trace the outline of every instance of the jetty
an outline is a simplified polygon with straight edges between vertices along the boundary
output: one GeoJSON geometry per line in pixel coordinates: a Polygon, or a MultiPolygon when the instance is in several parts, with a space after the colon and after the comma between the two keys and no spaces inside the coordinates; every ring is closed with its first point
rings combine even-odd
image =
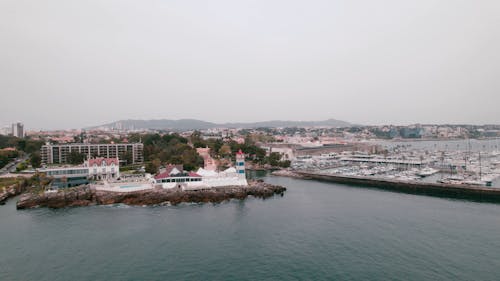
{"type": "Polygon", "coordinates": [[[412,181],[404,181],[358,176],[349,176],[325,174],[312,172],[305,172],[295,171],[294,174],[304,179],[314,180],[344,184],[355,187],[370,187],[385,190],[411,194],[425,195],[441,197],[454,198],[475,201],[500,203],[500,188],[496,188],[461,184],[453,184],[431,183],[412,181]]]}

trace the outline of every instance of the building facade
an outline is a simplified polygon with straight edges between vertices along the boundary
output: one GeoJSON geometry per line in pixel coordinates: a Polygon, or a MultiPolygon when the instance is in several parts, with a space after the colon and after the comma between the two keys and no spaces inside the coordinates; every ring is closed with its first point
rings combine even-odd
{"type": "Polygon", "coordinates": [[[47,144],[41,147],[41,159],[43,164],[62,164],[67,163],[70,152],[77,152],[84,155],[86,159],[95,157],[112,158],[123,158],[123,155],[130,154],[132,163],[128,164],[142,164],[144,160],[143,153],[143,143],[131,143],[109,144],[95,144],[73,143],[71,144],[47,144]]]}
{"type": "Polygon", "coordinates": [[[55,187],[60,188],[72,187],[81,185],[88,184],[89,168],[85,167],[53,167],[55,168],[39,169],[36,172],[43,173],[48,177],[52,178],[51,186],[55,187]]]}
{"type": "Polygon", "coordinates": [[[164,188],[170,189],[171,188],[179,188],[183,190],[190,190],[203,189],[208,188],[202,181],[202,177],[196,173],[192,172],[184,171],[182,165],[167,165],[165,170],[154,177],[155,183],[160,184],[164,188]]]}
{"type": "Polygon", "coordinates": [[[108,180],[117,179],[120,177],[119,164],[119,158],[92,158],[86,161],[83,166],[88,167],[89,173],[89,177],[95,180],[108,180]]]}
{"type": "Polygon", "coordinates": [[[24,136],[24,126],[23,124],[18,122],[19,123],[16,123],[12,124],[11,129],[11,133],[14,137],[23,138],[24,136]]]}

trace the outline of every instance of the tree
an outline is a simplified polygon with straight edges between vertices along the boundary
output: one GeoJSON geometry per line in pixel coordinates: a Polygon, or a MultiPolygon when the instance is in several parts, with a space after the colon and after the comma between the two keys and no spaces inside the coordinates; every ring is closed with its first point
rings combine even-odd
{"type": "Polygon", "coordinates": [[[207,146],[207,142],[201,137],[201,132],[197,131],[194,131],[190,137],[190,140],[194,148],[206,147],[207,146]]]}
{"type": "Polygon", "coordinates": [[[229,156],[231,153],[231,148],[228,144],[224,144],[224,146],[223,144],[219,150],[219,155],[220,155],[224,157],[229,156]]]}
{"type": "Polygon", "coordinates": [[[127,151],[125,152],[120,154],[119,157],[120,160],[125,161],[126,165],[132,164],[133,160],[133,156],[131,151],[127,151]]]}
{"type": "Polygon", "coordinates": [[[67,161],[69,164],[76,165],[81,164],[83,163],[85,159],[85,155],[76,151],[71,151],[71,152],[68,156],[67,161]]]}
{"type": "Polygon", "coordinates": [[[17,144],[17,149],[21,151],[25,151],[26,146],[27,144],[26,140],[22,139],[18,141],[17,144]]]}
{"type": "Polygon", "coordinates": [[[27,169],[27,166],[25,162],[23,162],[19,163],[16,167],[16,171],[19,172],[24,170],[27,169]]]}
{"type": "Polygon", "coordinates": [[[31,166],[34,168],[39,168],[41,165],[41,158],[39,153],[37,152],[31,154],[30,159],[31,166]]]}
{"type": "Polygon", "coordinates": [[[160,160],[158,159],[154,159],[154,160],[147,163],[145,168],[146,172],[151,174],[155,174],[157,173],[159,168],[161,164],[160,160]]]}
{"type": "Polygon", "coordinates": [[[281,158],[281,154],[277,152],[271,152],[269,156],[267,162],[272,166],[279,166],[279,162],[281,158]]]}

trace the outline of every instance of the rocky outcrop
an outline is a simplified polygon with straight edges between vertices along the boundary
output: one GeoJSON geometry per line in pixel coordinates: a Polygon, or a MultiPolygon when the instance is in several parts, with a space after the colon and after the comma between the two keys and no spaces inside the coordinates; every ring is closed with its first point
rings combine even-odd
{"type": "MultiPolygon", "coordinates": [[[[14,184],[4,189],[4,191],[0,192],[0,205],[4,205],[7,200],[12,197],[14,197],[20,194],[24,191],[24,186],[19,184],[14,184]]],[[[0,186],[0,190],[2,189],[0,186]]]]}
{"type": "Polygon", "coordinates": [[[222,187],[205,190],[191,191],[156,189],[132,192],[121,192],[97,191],[86,186],[70,189],[52,193],[40,193],[42,194],[29,193],[23,194],[17,204],[17,208],[22,209],[40,207],[59,208],[77,206],[100,205],[105,205],[122,203],[129,205],[156,205],[168,203],[174,205],[184,202],[201,203],[206,203],[208,202],[217,203],[232,199],[244,199],[248,196],[252,196],[260,198],[265,198],[273,196],[277,194],[283,195],[286,188],[281,186],[271,185],[260,181],[250,182],[248,187],[222,187]]]}
{"type": "Polygon", "coordinates": [[[285,169],[281,169],[283,170],[278,170],[271,173],[272,175],[277,176],[288,177],[300,179],[304,179],[304,176],[301,175],[291,170],[285,169]]]}
{"type": "Polygon", "coordinates": [[[17,203],[17,208],[19,209],[39,207],[60,208],[72,206],[86,206],[90,205],[95,204],[96,200],[95,195],[95,191],[88,186],[81,186],[81,187],[69,189],[59,192],[43,192],[41,193],[29,192],[22,195],[17,203]]]}

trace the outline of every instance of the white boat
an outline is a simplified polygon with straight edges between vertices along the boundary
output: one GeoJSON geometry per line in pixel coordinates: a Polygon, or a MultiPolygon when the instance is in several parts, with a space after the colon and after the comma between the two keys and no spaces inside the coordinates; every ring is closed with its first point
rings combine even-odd
{"type": "Polygon", "coordinates": [[[428,167],[421,169],[418,173],[419,176],[423,177],[430,176],[439,172],[439,170],[428,167]]]}

